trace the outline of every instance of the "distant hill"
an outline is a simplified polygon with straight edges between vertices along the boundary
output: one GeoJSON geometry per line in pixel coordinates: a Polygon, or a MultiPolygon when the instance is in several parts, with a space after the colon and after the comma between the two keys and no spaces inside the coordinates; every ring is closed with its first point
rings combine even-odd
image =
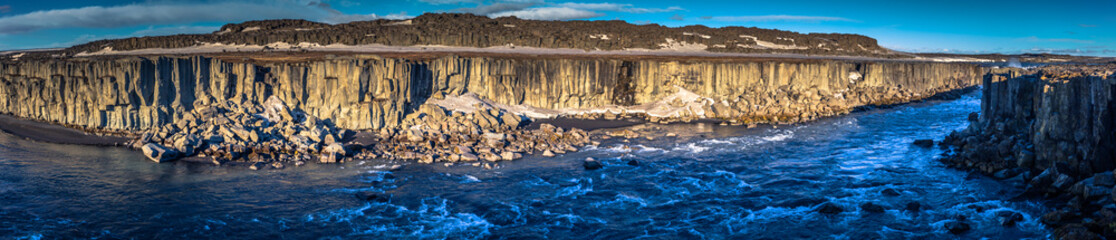
{"type": "Polygon", "coordinates": [[[526,20],[511,17],[491,18],[469,14],[453,13],[427,13],[410,20],[386,20],[364,21],[333,25],[303,20],[264,20],[225,25],[215,33],[102,40],[71,47],[65,50],[69,54],[98,51],[107,48],[115,50],[130,50],[152,48],[178,48],[196,46],[208,43],[263,45],[282,42],[294,45],[301,43],[359,45],[377,44],[395,46],[434,45],[468,47],[519,46],[543,48],[566,48],[591,50],[658,49],[691,50],[704,50],[712,52],[751,53],[788,53],[817,55],[884,56],[898,54],[878,45],[876,39],[856,34],[803,34],[795,32],[749,27],[733,27],[711,28],[703,26],[667,27],[655,24],[637,25],[621,21],[548,21],[526,20]]]}

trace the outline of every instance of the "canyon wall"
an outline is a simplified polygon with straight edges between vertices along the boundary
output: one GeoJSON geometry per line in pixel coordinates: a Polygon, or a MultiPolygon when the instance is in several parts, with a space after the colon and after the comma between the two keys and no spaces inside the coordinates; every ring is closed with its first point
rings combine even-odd
{"type": "Polygon", "coordinates": [[[979,172],[1026,186],[1026,193],[1044,196],[1055,200],[1050,202],[1060,208],[1044,215],[1041,221],[1055,230],[1054,236],[1060,239],[1092,239],[1116,237],[1116,176],[1113,172],[1116,167],[1116,73],[1116,65],[1102,66],[1049,66],[1031,70],[1015,69],[993,69],[985,76],[981,112],[970,116],[971,125],[963,131],[951,133],[942,143],[954,147],[951,154],[942,159],[945,163],[979,172]]]}
{"type": "Polygon", "coordinates": [[[1088,177],[1095,173],[1113,170],[1116,166],[1116,111],[1116,75],[1102,67],[1071,67],[1067,69],[1056,67],[1050,67],[1032,71],[1013,69],[997,69],[985,76],[981,111],[979,119],[963,132],[954,135],[952,141],[962,146],[962,161],[966,160],[989,172],[1006,168],[1018,167],[1040,171],[1050,169],[1072,177],[1088,177]]]}
{"type": "MultiPolygon", "coordinates": [[[[867,62],[824,60],[634,60],[599,58],[565,58],[465,57],[449,56],[421,60],[368,56],[280,62],[229,61],[208,57],[129,57],[96,60],[84,59],[8,61],[0,64],[0,112],[8,114],[94,130],[132,132],[171,123],[200,106],[215,104],[234,107],[261,103],[271,96],[276,96],[287,104],[344,128],[364,130],[396,127],[429,99],[471,93],[495,103],[549,109],[589,109],[605,107],[648,105],[687,90],[703,97],[680,115],[661,116],[686,119],[715,118],[744,123],[800,121],[847,112],[859,106],[894,104],[924,98],[939,93],[977,85],[983,70],[971,64],[914,62],[867,62]]],[[[677,101],[657,107],[688,106],[677,101]]]]}

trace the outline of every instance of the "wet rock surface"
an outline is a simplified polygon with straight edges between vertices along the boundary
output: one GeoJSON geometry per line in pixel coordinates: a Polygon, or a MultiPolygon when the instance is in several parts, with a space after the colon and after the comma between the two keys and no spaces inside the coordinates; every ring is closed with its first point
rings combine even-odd
{"type": "MultiPolygon", "coordinates": [[[[941,142],[952,150],[941,160],[948,164],[1025,185],[1029,194],[1047,198],[1061,209],[1043,216],[1043,222],[1055,230],[1056,237],[1066,239],[1116,238],[1116,222],[1106,215],[1116,210],[1113,170],[1116,166],[1116,82],[1116,65],[1094,66],[1051,66],[1028,70],[1014,69],[997,69],[985,76],[981,112],[970,116],[970,126],[962,131],[952,133],[941,142]]],[[[1017,217],[1007,212],[1001,216],[1003,225],[1013,224],[1017,217]]]]}

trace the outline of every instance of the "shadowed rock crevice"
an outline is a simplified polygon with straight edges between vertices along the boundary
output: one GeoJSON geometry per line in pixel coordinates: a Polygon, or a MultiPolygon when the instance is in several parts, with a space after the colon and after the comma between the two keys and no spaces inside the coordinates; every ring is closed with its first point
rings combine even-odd
{"type": "Polygon", "coordinates": [[[634,63],[625,60],[620,66],[617,72],[616,84],[613,91],[613,104],[624,106],[630,106],[635,104],[635,87],[633,81],[633,71],[634,63]]]}

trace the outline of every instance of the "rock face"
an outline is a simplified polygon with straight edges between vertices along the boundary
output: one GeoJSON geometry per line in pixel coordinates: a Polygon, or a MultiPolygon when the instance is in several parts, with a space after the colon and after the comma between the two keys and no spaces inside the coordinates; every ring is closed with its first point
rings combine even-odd
{"type": "Polygon", "coordinates": [[[160,145],[153,143],[147,143],[140,148],[148,158],[155,162],[160,163],[167,162],[175,160],[179,157],[179,153],[172,149],[169,149],[160,145]]]}
{"type": "MultiPolygon", "coordinates": [[[[1052,66],[1031,70],[1009,69],[997,69],[985,76],[981,111],[978,118],[970,117],[971,125],[963,131],[951,133],[942,143],[953,146],[954,152],[942,160],[959,167],[971,168],[992,176],[1028,184],[1029,191],[1051,197],[1064,197],[1068,212],[1081,213],[1081,217],[1065,218],[1058,214],[1047,214],[1054,217],[1044,217],[1052,227],[1060,229],[1083,229],[1081,223],[1091,231],[1099,231],[1107,238],[1116,237],[1116,225],[1113,182],[1113,171],[1116,167],[1116,73],[1116,65],[1095,66],[1052,66]],[[1082,218],[1093,219],[1083,223],[1082,218]]],[[[1098,234],[1085,231],[1056,231],[1076,236],[1098,234]]]]}
{"type": "Polygon", "coordinates": [[[1039,172],[1052,168],[1057,173],[1080,179],[1116,168],[1116,90],[1116,78],[1113,74],[1116,66],[1096,66],[1092,67],[1047,67],[1031,71],[1015,70],[997,70],[985,76],[981,112],[977,121],[972,123],[968,129],[950,135],[947,142],[961,148],[959,159],[973,162],[975,167],[990,173],[1003,168],[1020,167],[1039,172]]]}
{"type": "Polygon", "coordinates": [[[432,97],[472,94],[497,104],[555,110],[632,107],[617,113],[660,121],[672,121],[711,118],[739,123],[792,122],[845,113],[862,106],[900,103],[929,97],[935,94],[977,85],[981,68],[967,64],[911,62],[881,62],[875,63],[823,60],[761,61],[689,61],[598,59],[542,59],[467,57],[446,57],[420,60],[374,57],[357,57],[297,62],[249,63],[198,57],[130,57],[92,61],[84,59],[0,62],[0,112],[97,131],[135,133],[184,120],[191,111],[228,102],[264,104],[272,96],[309,116],[329,121],[335,127],[357,130],[395,129],[432,97]]]}

